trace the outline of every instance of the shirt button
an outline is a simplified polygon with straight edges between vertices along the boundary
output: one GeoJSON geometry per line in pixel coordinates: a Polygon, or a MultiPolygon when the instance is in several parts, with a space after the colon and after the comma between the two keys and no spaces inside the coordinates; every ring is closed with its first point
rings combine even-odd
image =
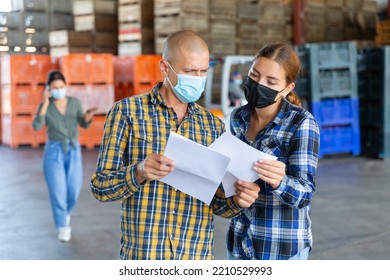
{"type": "Polygon", "coordinates": [[[175,214],[175,211],[173,209],[172,213],[175,214]]]}
{"type": "Polygon", "coordinates": [[[149,137],[148,140],[148,142],[152,142],[153,138],[151,137],[149,137]]]}

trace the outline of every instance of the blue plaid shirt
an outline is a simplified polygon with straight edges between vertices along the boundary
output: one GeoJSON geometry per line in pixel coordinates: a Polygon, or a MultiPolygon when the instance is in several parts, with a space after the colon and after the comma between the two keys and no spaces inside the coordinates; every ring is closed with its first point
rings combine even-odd
{"type": "Polygon", "coordinates": [[[300,252],[308,246],[312,247],[312,238],[310,212],[310,203],[315,191],[315,175],[318,161],[319,139],[319,128],[313,116],[306,110],[293,105],[284,99],[280,111],[272,122],[257,134],[255,141],[250,141],[247,136],[251,113],[251,108],[247,105],[235,109],[232,113],[230,122],[232,134],[248,144],[266,153],[273,155],[286,164],[286,174],[278,188],[274,189],[259,178],[258,183],[262,190],[257,200],[251,207],[242,211],[240,215],[231,220],[227,238],[228,250],[234,257],[242,259],[259,259],[263,260],[288,259],[300,252]]]}

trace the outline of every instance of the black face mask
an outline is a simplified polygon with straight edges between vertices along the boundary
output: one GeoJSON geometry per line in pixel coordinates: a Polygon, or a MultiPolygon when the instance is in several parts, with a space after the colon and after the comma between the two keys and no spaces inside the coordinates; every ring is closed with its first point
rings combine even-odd
{"type": "Polygon", "coordinates": [[[258,83],[249,77],[248,76],[245,85],[245,97],[248,103],[251,107],[262,108],[269,106],[275,103],[275,99],[279,91],[274,90],[268,87],[262,85],[258,83]]]}

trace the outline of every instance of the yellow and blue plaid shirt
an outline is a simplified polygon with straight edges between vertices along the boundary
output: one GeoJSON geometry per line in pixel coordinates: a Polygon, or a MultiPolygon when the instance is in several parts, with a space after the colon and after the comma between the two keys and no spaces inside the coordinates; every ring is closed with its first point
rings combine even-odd
{"type": "Polygon", "coordinates": [[[149,181],[142,184],[138,183],[135,176],[137,164],[152,153],[163,154],[171,130],[207,147],[224,132],[224,123],[196,103],[189,103],[187,115],[180,124],[173,109],[167,107],[159,92],[160,82],[148,93],[123,99],[115,103],[107,115],[102,143],[99,153],[97,168],[92,177],[90,186],[93,194],[99,201],[109,201],[122,200],[121,223],[121,244],[120,255],[121,259],[150,259],[154,260],[169,259],[213,259],[214,253],[214,224],[213,213],[230,219],[239,213],[240,209],[231,198],[225,198],[222,186],[219,187],[210,206],[201,201],[157,180],[149,181]]]}

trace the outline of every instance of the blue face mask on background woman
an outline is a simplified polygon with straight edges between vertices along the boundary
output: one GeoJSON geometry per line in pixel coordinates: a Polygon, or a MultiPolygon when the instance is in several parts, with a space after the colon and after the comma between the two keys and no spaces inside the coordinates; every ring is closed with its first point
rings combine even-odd
{"type": "Polygon", "coordinates": [[[176,86],[173,86],[171,82],[167,76],[167,79],[171,86],[175,94],[180,101],[184,103],[188,103],[197,101],[199,99],[205,88],[207,76],[202,77],[182,74],[177,74],[170,64],[168,64],[169,66],[176,75],[178,80],[176,86]]]}
{"type": "Polygon", "coordinates": [[[66,96],[66,88],[63,88],[59,89],[52,89],[50,90],[51,96],[55,99],[61,99],[66,96]]]}

